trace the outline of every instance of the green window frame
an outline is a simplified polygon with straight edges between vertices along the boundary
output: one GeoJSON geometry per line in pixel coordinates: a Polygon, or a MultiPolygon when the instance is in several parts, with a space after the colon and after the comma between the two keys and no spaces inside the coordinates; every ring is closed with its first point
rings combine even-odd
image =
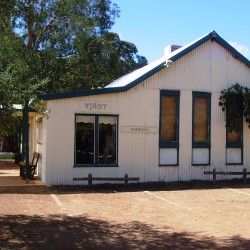
{"type": "Polygon", "coordinates": [[[118,115],[94,114],[75,114],[75,141],[74,164],[76,167],[81,166],[94,166],[98,167],[113,166],[118,166],[118,115]]]}
{"type": "Polygon", "coordinates": [[[159,162],[159,166],[179,166],[179,119],[180,97],[180,91],[165,90],[161,90],[160,95],[160,122],[159,145],[160,151],[159,162]],[[166,150],[170,151],[166,154],[174,154],[173,157],[175,158],[174,162],[162,162],[161,157],[161,151],[166,150]]]}
{"type": "Polygon", "coordinates": [[[240,131],[238,133],[234,132],[230,132],[227,128],[226,131],[226,148],[227,152],[226,157],[226,165],[242,165],[243,163],[243,121],[242,119],[242,123],[240,131]],[[237,149],[241,151],[240,154],[240,161],[238,162],[229,162],[228,157],[228,149],[232,149],[230,150],[236,149],[237,151],[237,149]]]}
{"type": "Polygon", "coordinates": [[[193,99],[192,101],[193,105],[192,114],[192,146],[193,150],[192,159],[192,165],[210,165],[210,159],[211,137],[211,93],[194,91],[192,94],[193,99]],[[199,149],[202,151],[207,149],[208,154],[208,158],[207,162],[197,162],[194,155],[194,151],[199,149]]]}

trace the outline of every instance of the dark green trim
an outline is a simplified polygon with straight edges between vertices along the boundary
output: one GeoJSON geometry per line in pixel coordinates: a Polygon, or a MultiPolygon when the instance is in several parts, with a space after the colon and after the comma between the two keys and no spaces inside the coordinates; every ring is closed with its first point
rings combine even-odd
{"type": "Polygon", "coordinates": [[[112,167],[119,167],[119,165],[117,164],[112,164],[114,165],[109,164],[105,165],[106,164],[95,165],[97,164],[90,165],[92,164],[76,164],[78,165],[74,165],[73,168],[79,168],[94,167],[100,168],[104,167],[106,168],[110,167],[114,168],[112,167]]]}
{"type": "MultiPolygon", "coordinates": [[[[159,166],[179,166],[179,125],[180,107],[180,91],[174,90],[161,90],[160,93],[160,110],[159,123],[159,127],[160,131],[159,132],[159,148],[170,148],[177,149],[177,164],[169,164],[171,165],[165,164],[160,164],[159,162],[159,166]],[[176,97],[177,103],[176,123],[177,124],[176,131],[176,141],[161,141],[162,127],[161,119],[162,109],[162,97],[176,97]]],[[[160,151],[159,154],[160,156],[160,151]]],[[[159,161],[160,163],[160,158],[159,161]]]]}
{"type": "Polygon", "coordinates": [[[74,137],[74,166],[72,167],[118,167],[118,145],[119,139],[118,141],[119,129],[119,117],[118,115],[108,114],[103,114],[85,113],[75,113],[75,120],[74,118],[75,126],[74,124],[75,127],[74,132],[75,130],[74,137]],[[79,116],[93,116],[95,120],[94,129],[94,164],[76,164],[76,117],[79,116]],[[118,118],[117,119],[116,139],[116,164],[98,164],[99,146],[99,132],[98,134],[99,128],[99,117],[101,117],[102,116],[108,117],[107,116],[118,118]]]}
{"type": "Polygon", "coordinates": [[[22,142],[21,140],[22,146],[21,157],[21,161],[24,161],[25,159],[25,135],[26,137],[25,132],[25,113],[23,108],[22,117],[22,139],[21,137],[22,142]]]}
{"type": "Polygon", "coordinates": [[[193,94],[192,103],[193,103],[192,106],[192,148],[210,148],[211,146],[211,93],[203,92],[193,91],[192,96],[193,94]],[[194,98],[203,98],[208,99],[208,136],[208,142],[195,142],[194,139],[194,98]]]}
{"type": "MultiPolygon", "coordinates": [[[[180,166],[176,164],[175,165],[171,164],[167,165],[169,164],[160,164],[157,166],[162,167],[174,167],[178,168],[180,166]]],[[[178,159],[179,157],[179,150],[178,152],[178,159]]]]}
{"type": "Polygon", "coordinates": [[[162,69],[165,68],[165,60],[164,62],[157,66],[153,69],[141,76],[127,85],[122,87],[113,87],[97,89],[89,89],[77,91],[69,92],[51,93],[40,95],[38,95],[38,98],[42,100],[51,100],[58,99],[71,98],[85,96],[99,95],[106,94],[116,93],[125,92],[129,90],[142,82],[162,69]]]}
{"type": "Polygon", "coordinates": [[[24,137],[25,147],[25,178],[26,182],[28,182],[30,177],[29,174],[30,174],[29,167],[29,134],[29,101],[27,98],[25,101],[25,105],[23,110],[24,114],[24,131],[25,139],[24,137]]]}
{"type": "Polygon", "coordinates": [[[124,87],[115,87],[113,88],[109,88],[93,89],[89,89],[76,91],[68,92],[51,93],[40,95],[38,95],[38,98],[42,100],[51,100],[58,99],[71,98],[85,96],[99,95],[104,94],[108,94],[112,93],[123,92],[127,90],[122,88],[124,87]]]}
{"type": "Polygon", "coordinates": [[[209,149],[209,163],[205,164],[194,164],[193,161],[193,153],[192,156],[192,164],[193,166],[206,165],[210,165],[211,150],[211,93],[205,92],[193,91],[192,94],[192,149],[199,148],[205,148],[209,149]],[[203,98],[208,99],[208,142],[195,142],[194,139],[194,99],[197,98],[203,98]]]}
{"type": "Polygon", "coordinates": [[[211,34],[214,32],[212,32],[210,33],[197,41],[189,46],[185,49],[173,56],[168,59],[174,62],[178,60],[179,59],[192,51],[208,41],[212,39],[213,35],[211,34]]]}
{"type": "Polygon", "coordinates": [[[241,141],[239,142],[229,142],[228,139],[228,130],[226,127],[226,149],[232,148],[236,148],[241,149],[241,159],[240,163],[227,163],[227,156],[226,159],[226,165],[242,165],[243,163],[243,118],[242,120],[242,124],[240,134],[241,132],[241,141]]]}
{"type": "Polygon", "coordinates": [[[227,148],[243,148],[243,142],[242,141],[240,142],[227,142],[226,145],[227,148]]]}
{"type": "MultiPolygon", "coordinates": [[[[194,167],[197,166],[201,167],[199,166],[209,166],[210,164],[210,162],[206,164],[196,164],[192,163],[193,168],[194,167]]],[[[209,158],[210,156],[210,150],[209,152],[209,158]]]]}
{"type": "Polygon", "coordinates": [[[227,42],[216,33],[215,32],[216,36],[215,41],[227,50],[232,53],[232,54],[234,58],[239,60],[243,62],[246,66],[250,67],[250,61],[239,52],[227,42]]]}
{"type": "Polygon", "coordinates": [[[98,165],[99,148],[99,132],[98,134],[99,128],[99,119],[98,117],[100,116],[96,115],[93,117],[95,117],[94,132],[94,165],[98,165]]]}
{"type": "MultiPolygon", "coordinates": [[[[226,163],[226,165],[243,165],[243,161],[240,163],[226,163]]],[[[242,152],[242,154],[243,154],[243,153],[242,152]]]]}
{"type": "Polygon", "coordinates": [[[240,53],[233,47],[216,33],[215,30],[204,37],[200,39],[179,53],[168,59],[174,62],[184,56],[198,47],[203,44],[210,40],[213,42],[214,41],[221,45],[223,47],[231,53],[235,59],[237,59],[243,62],[246,66],[250,67],[250,61],[240,53]]]}
{"type": "MultiPolygon", "coordinates": [[[[148,78],[161,70],[165,67],[166,62],[164,61],[146,73],[136,79],[125,86],[121,87],[111,87],[99,89],[90,89],[78,91],[68,92],[55,93],[51,93],[40,95],[37,97],[42,100],[50,100],[67,98],[71,98],[85,96],[96,95],[116,93],[123,92],[127,91],[132,88],[139,84],[148,78]]],[[[242,55],[239,52],[223,39],[214,31],[213,31],[200,39],[193,43],[189,46],[173,56],[167,59],[174,62],[192,51],[203,44],[210,40],[216,42],[222,46],[232,54],[234,58],[238,59],[244,63],[248,67],[250,67],[250,61],[242,55]]]]}

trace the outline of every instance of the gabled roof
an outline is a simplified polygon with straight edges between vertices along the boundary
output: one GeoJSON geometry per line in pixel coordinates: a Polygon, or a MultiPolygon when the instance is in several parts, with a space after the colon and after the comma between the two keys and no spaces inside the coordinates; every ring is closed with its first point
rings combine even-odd
{"type": "Polygon", "coordinates": [[[161,58],[156,61],[149,64],[124,76],[119,78],[105,87],[106,88],[91,89],[69,92],[65,92],[46,94],[37,96],[42,100],[48,100],[68,98],[95,95],[123,92],[127,91],[132,88],[139,84],[154,74],[165,68],[168,62],[174,62],[187,54],[206,42],[210,40],[214,41],[221,45],[227,50],[237,59],[241,61],[248,67],[250,67],[250,61],[246,58],[228,43],[223,39],[214,31],[188,44],[161,58]]]}

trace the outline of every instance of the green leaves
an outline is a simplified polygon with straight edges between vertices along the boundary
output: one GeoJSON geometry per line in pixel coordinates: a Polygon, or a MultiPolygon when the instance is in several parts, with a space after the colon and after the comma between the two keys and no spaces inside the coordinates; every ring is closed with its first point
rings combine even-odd
{"type": "Polygon", "coordinates": [[[72,90],[78,90],[82,89],[102,87],[116,79],[147,64],[146,58],[138,55],[136,46],[134,44],[124,41],[119,38],[118,34],[110,32],[106,32],[102,35],[98,36],[91,36],[83,38],[82,37],[78,37],[75,42],[75,46],[78,52],[78,55],[67,59],[67,66],[70,70],[64,74],[64,82],[73,84],[68,87],[72,90]]]}
{"type": "Polygon", "coordinates": [[[250,127],[250,91],[247,87],[243,87],[238,83],[235,84],[229,88],[222,91],[221,90],[221,94],[219,98],[219,106],[221,106],[223,111],[226,113],[225,118],[226,122],[226,126],[229,130],[231,132],[240,132],[240,131],[242,127],[243,117],[245,117],[245,120],[248,124],[249,129],[250,127]]]}
{"type": "MultiPolygon", "coordinates": [[[[117,34],[109,32],[120,12],[118,6],[110,0],[6,0],[0,2],[0,92],[0,104],[10,107],[14,104],[23,104],[26,99],[33,100],[35,110],[41,111],[36,98],[36,91],[48,92],[72,91],[81,89],[102,87],[119,77],[147,64],[146,58],[138,55],[136,46],[130,42],[122,41],[117,34]]],[[[0,122],[3,122],[2,118],[0,116],[0,122]]]]}

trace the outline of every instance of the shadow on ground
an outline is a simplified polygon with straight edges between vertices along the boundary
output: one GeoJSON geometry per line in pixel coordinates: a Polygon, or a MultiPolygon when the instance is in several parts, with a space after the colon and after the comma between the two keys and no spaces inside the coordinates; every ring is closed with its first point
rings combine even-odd
{"type": "Polygon", "coordinates": [[[92,219],[83,216],[79,217],[66,217],[60,215],[56,216],[46,217],[18,215],[14,216],[6,215],[8,216],[0,216],[0,249],[220,249],[250,249],[250,240],[245,239],[237,236],[216,243],[215,238],[203,237],[182,232],[178,233],[173,233],[168,229],[161,231],[154,228],[149,225],[138,222],[134,222],[127,224],[112,224],[105,221],[92,219]]]}
{"type": "MultiPolygon", "coordinates": [[[[197,180],[189,181],[167,182],[161,182],[139,183],[130,183],[127,187],[123,184],[100,184],[94,185],[90,189],[87,185],[87,182],[77,183],[73,186],[66,185],[64,186],[55,186],[47,187],[43,185],[36,185],[34,186],[29,184],[23,185],[24,181],[22,182],[22,186],[18,185],[9,185],[8,184],[0,186],[0,193],[36,194],[63,193],[90,192],[99,192],[103,193],[120,192],[138,192],[147,190],[150,191],[170,191],[174,190],[211,189],[221,189],[230,187],[237,188],[250,188],[250,178],[246,179],[248,184],[243,184],[242,178],[236,178],[232,180],[218,180],[214,186],[212,181],[201,181],[197,180]]],[[[9,170],[12,175],[12,170],[16,170],[16,176],[18,176],[17,180],[20,182],[19,171],[19,165],[14,163],[14,161],[5,161],[0,159],[0,184],[1,182],[1,178],[6,178],[6,176],[1,176],[1,172],[6,174],[9,170]]]]}
{"type": "Polygon", "coordinates": [[[234,179],[232,180],[219,180],[215,185],[210,181],[201,181],[197,180],[189,181],[167,182],[159,182],[137,183],[131,183],[126,186],[123,184],[97,184],[90,187],[86,185],[77,185],[73,186],[67,185],[63,186],[57,185],[59,186],[52,186],[49,188],[52,193],[73,193],[77,192],[92,193],[102,193],[125,192],[131,192],[152,191],[170,191],[199,190],[222,189],[226,188],[243,189],[245,188],[248,189],[250,188],[250,179],[248,179],[247,184],[243,184],[241,179],[234,179]]]}
{"type": "MultiPolygon", "coordinates": [[[[80,192],[89,193],[102,193],[125,192],[139,192],[147,190],[148,191],[162,191],[185,190],[195,190],[216,189],[233,188],[237,189],[238,188],[242,189],[245,188],[250,189],[250,184],[249,186],[250,181],[248,179],[248,184],[242,184],[242,180],[238,179],[233,179],[235,180],[219,181],[214,185],[209,181],[197,181],[181,182],[143,183],[139,183],[129,184],[127,187],[123,184],[107,184],[95,185],[90,188],[85,185],[76,185],[72,186],[68,185],[62,186],[52,186],[48,187],[44,185],[32,185],[28,184],[20,186],[7,186],[0,186],[0,194],[57,194],[82,193],[80,192]]],[[[5,178],[3,177],[0,176],[0,178],[5,178]]]]}

